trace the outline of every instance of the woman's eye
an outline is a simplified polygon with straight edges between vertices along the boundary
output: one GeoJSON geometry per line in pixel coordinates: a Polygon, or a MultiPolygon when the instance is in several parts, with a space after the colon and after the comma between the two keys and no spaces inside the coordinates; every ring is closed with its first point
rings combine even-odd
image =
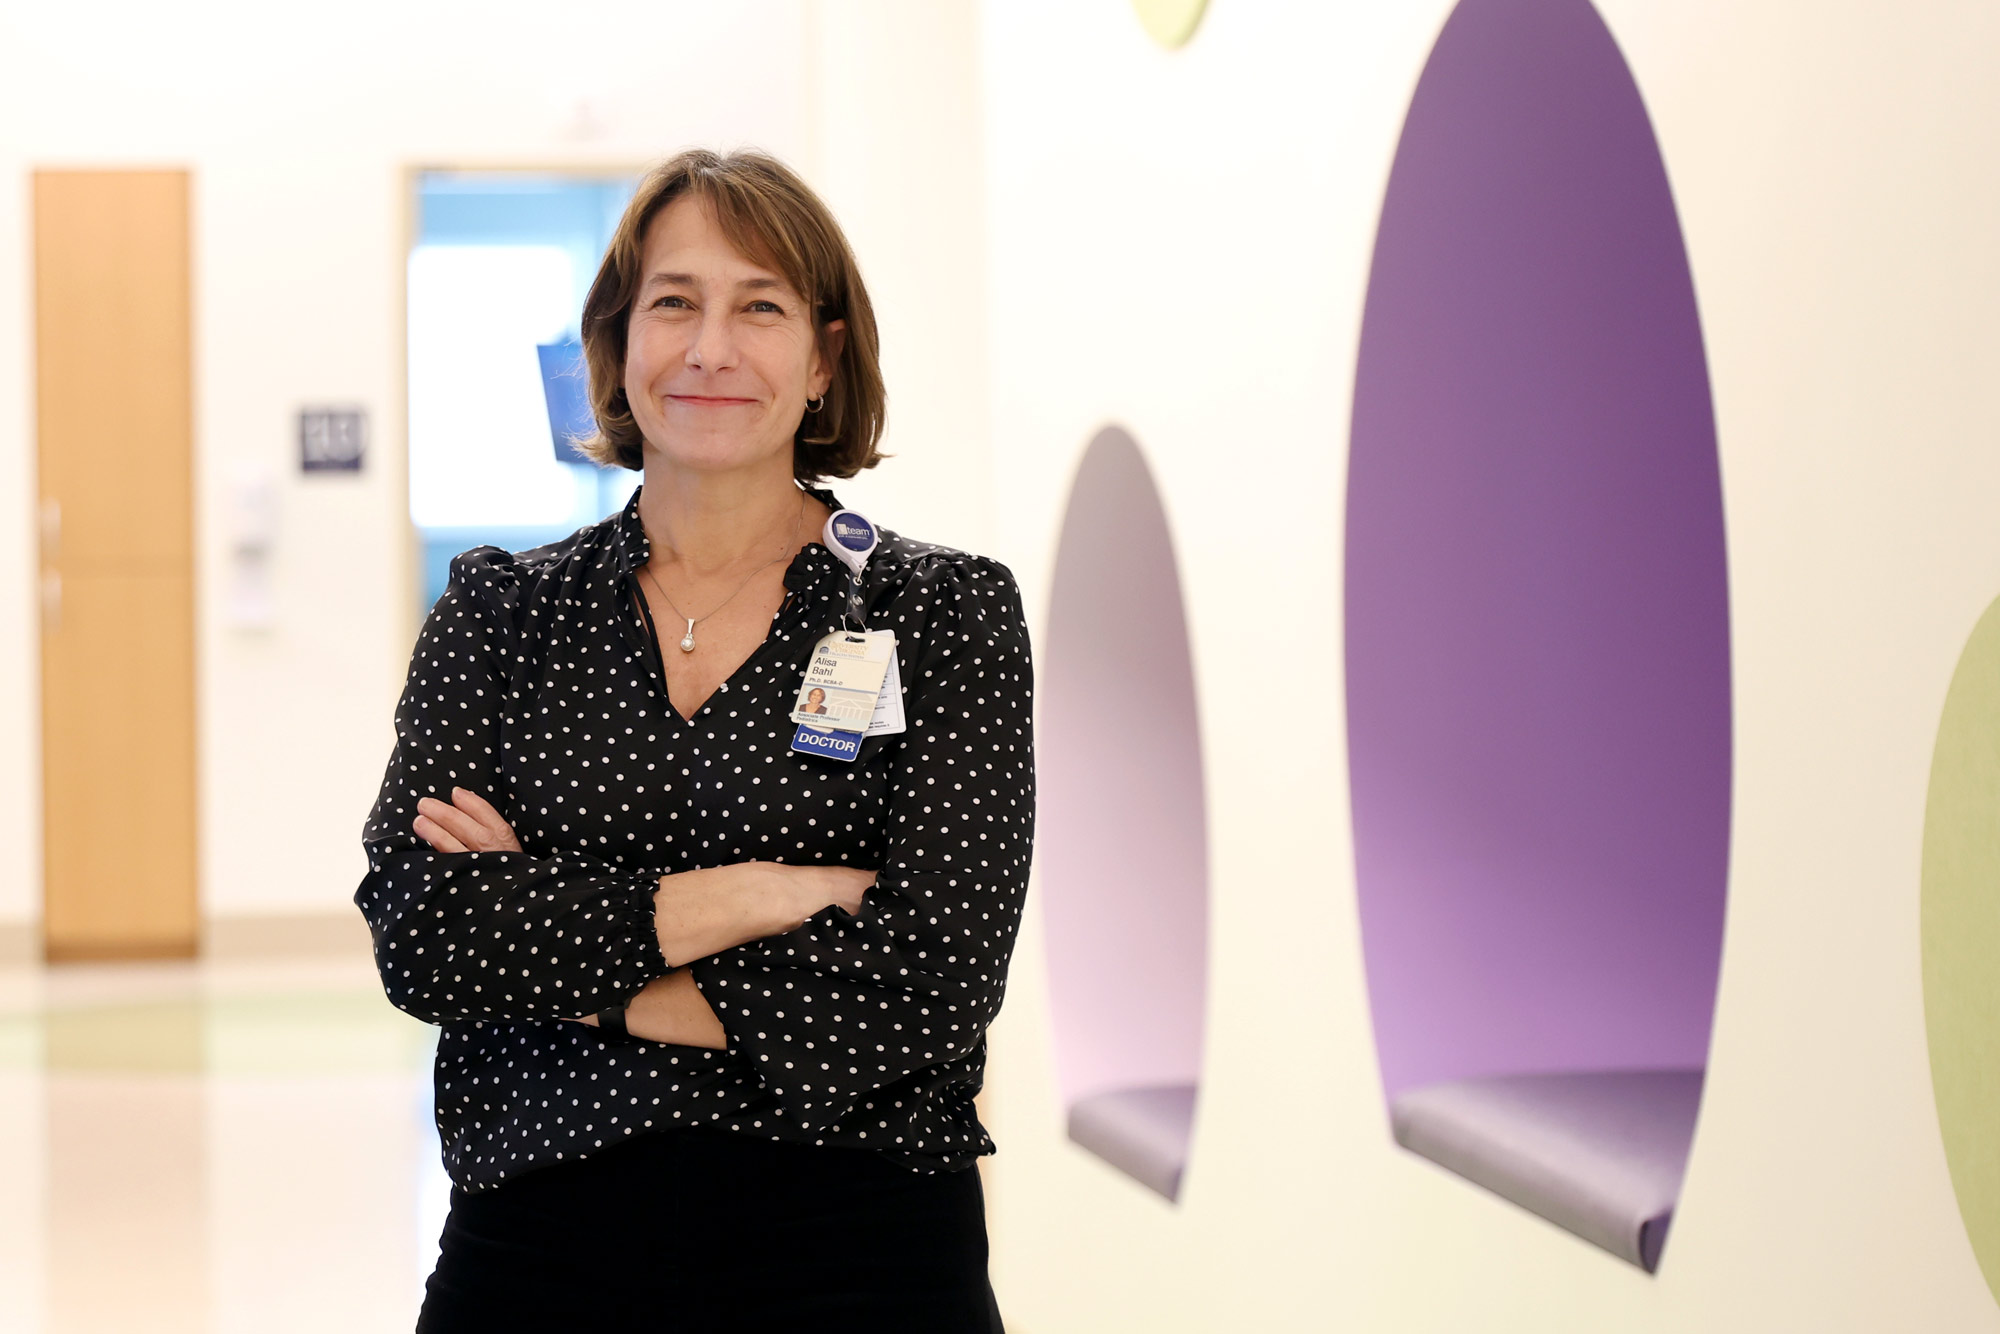
{"type": "Polygon", "coordinates": [[[668,295],[660,298],[652,304],[655,309],[667,307],[669,303],[680,303],[685,306],[685,299],[676,295],[668,295]]]}
{"type": "Polygon", "coordinates": [[[760,300],[752,303],[752,309],[762,313],[783,314],[783,310],[773,302],[760,300]]]}

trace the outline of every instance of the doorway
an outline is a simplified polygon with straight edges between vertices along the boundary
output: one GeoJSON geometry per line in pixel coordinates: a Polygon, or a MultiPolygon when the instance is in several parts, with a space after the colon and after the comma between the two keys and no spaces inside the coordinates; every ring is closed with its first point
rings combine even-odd
{"type": "Polygon", "coordinates": [[[636,472],[601,468],[578,454],[568,442],[580,423],[552,403],[566,387],[573,392],[580,376],[579,315],[591,281],[637,179],[632,173],[592,175],[509,171],[425,170],[415,177],[416,221],[408,268],[409,505],[420,548],[420,609],[426,612],[445,588],[451,556],[486,543],[514,552],[556,541],[622,507],[640,479],[636,472]]]}

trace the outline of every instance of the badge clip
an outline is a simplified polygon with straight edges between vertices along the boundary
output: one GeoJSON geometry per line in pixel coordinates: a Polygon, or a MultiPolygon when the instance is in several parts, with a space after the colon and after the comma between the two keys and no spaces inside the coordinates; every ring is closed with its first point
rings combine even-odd
{"type": "Polygon", "coordinates": [[[850,589],[846,617],[859,629],[866,629],[862,617],[862,574],[870,557],[879,543],[879,531],[866,517],[852,510],[842,509],[830,515],[823,529],[823,544],[850,570],[850,589]]]}

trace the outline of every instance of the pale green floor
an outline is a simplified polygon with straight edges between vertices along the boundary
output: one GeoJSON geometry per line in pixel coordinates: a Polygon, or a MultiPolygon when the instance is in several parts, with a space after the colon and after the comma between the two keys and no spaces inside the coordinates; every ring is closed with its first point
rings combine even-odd
{"type": "Polygon", "coordinates": [[[428,1065],[435,1032],[388,1006],[366,958],[221,964],[102,965],[0,970],[0,1334],[340,1331],[410,1330],[448,1193],[430,1120],[428,1065]]]}

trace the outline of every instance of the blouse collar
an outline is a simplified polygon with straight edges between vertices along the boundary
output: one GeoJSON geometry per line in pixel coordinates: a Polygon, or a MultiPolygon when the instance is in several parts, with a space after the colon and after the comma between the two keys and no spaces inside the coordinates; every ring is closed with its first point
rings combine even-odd
{"type": "MultiPolygon", "coordinates": [[[[634,489],[615,523],[613,540],[621,579],[632,574],[649,560],[651,544],[638,509],[643,484],[634,489]]],[[[787,567],[784,581],[787,590],[796,591],[809,586],[826,570],[842,568],[838,560],[816,539],[804,545],[787,567]]],[[[832,510],[845,508],[829,489],[804,483],[805,491],[832,510]]]]}

